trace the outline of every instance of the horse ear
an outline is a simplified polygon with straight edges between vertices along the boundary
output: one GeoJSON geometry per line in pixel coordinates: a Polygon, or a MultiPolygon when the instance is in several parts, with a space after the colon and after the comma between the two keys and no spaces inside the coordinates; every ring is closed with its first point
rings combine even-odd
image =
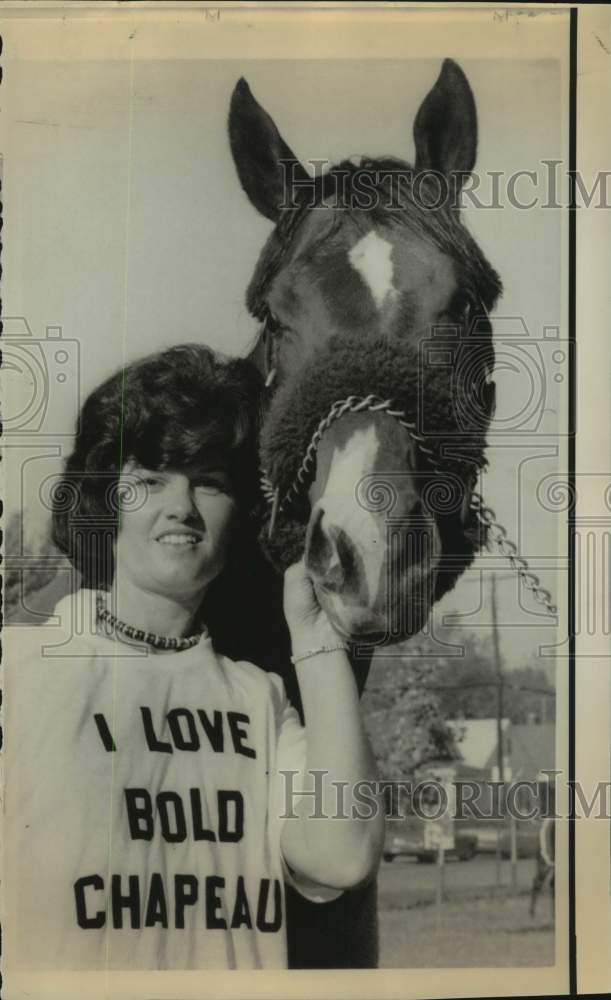
{"type": "Polygon", "coordinates": [[[466,77],[461,68],[452,59],[445,59],[439,77],[419,109],[414,124],[414,136],[416,152],[415,172],[431,170],[440,172],[447,176],[452,173],[465,174],[459,182],[461,186],[475,164],[477,144],[477,118],[474,98],[466,77]]]}
{"type": "Polygon", "coordinates": [[[254,98],[246,80],[240,78],[232,94],[229,116],[229,138],[234,161],[242,187],[256,209],[272,221],[277,222],[292,181],[309,179],[309,175],[282,138],[272,119],[254,98]]]}

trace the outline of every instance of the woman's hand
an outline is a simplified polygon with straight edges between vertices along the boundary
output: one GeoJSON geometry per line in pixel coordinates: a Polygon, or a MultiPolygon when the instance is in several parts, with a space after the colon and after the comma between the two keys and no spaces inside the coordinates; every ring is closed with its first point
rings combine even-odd
{"type": "Polygon", "coordinates": [[[326,644],[338,642],[338,636],[325,613],[318,602],[314,588],[306,570],[304,559],[286,569],[284,580],[284,611],[291,636],[294,653],[326,644]]]}
{"type": "Polygon", "coordinates": [[[354,888],[372,876],[378,865],[384,842],[384,810],[376,781],[375,762],[368,743],[361,714],[357,688],[349,657],[319,603],[302,559],[285,572],[284,608],[291,635],[295,665],[305,720],[306,754],[302,786],[307,791],[296,804],[295,814],[284,823],[281,838],[282,854],[297,878],[338,889],[354,888]],[[369,818],[361,814],[361,801],[352,793],[363,781],[372,788],[373,808],[369,818]],[[346,822],[337,823],[338,790],[342,787],[342,807],[352,813],[346,822]],[[322,784],[317,783],[317,775],[322,776],[322,784]],[[312,795],[317,806],[313,812],[312,795]],[[321,655],[307,655],[313,650],[321,655]]]}

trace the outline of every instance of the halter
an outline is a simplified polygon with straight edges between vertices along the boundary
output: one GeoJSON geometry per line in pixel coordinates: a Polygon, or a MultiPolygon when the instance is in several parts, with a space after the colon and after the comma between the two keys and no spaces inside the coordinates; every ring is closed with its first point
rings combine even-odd
{"type": "MultiPolygon", "coordinates": [[[[261,490],[268,505],[271,509],[267,538],[272,539],[278,516],[288,504],[297,499],[306,485],[316,459],[318,447],[325,432],[346,413],[373,412],[383,413],[395,420],[406,429],[414,444],[434,473],[444,474],[435,451],[426,446],[424,437],[418,433],[414,424],[408,420],[404,411],[395,408],[392,400],[382,400],[372,394],[365,397],[352,396],[336,401],[314,431],[294,479],[280,500],[279,488],[274,486],[264,469],[261,470],[261,490]]],[[[517,546],[508,538],[507,531],[498,521],[494,510],[486,505],[481,494],[475,491],[471,495],[470,508],[492,538],[492,542],[517,573],[524,587],[532,593],[536,602],[545,607],[549,615],[556,617],[557,611],[551,593],[541,585],[538,576],[531,571],[527,560],[519,555],[517,546]]]]}
{"type": "MultiPolygon", "coordinates": [[[[268,540],[273,537],[278,517],[302,492],[314,465],[320,440],[329,427],[347,413],[380,412],[398,421],[407,431],[414,444],[434,473],[444,473],[435,452],[426,445],[424,437],[417,432],[415,424],[409,421],[404,411],[396,408],[393,400],[368,394],[364,396],[350,395],[334,402],[313,433],[292,483],[281,499],[278,487],[273,484],[265,469],[261,469],[261,490],[270,510],[268,540]]],[[[531,571],[527,560],[519,554],[517,546],[508,537],[506,528],[498,522],[495,511],[486,505],[480,492],[472,491],[469,507],[481,525],[486,529],[488,547],[492,542],[517,573],[524,587],[532,593],[536,602],[544,607],[550,616],[555,617],[557,612],[551,593],[541,585],[538,576],[531,571]]],[[[275,360],[276,346],[275,338],[266,327],[263,333],[263,359],[266,389],[272,394],[277,372],[275,360]]],[[[280,241],[280,251],[285,252],[306,213],[306,202],[296,210],[284,216],[285,231],[280,241]]],[[[270,275],[261,275],[253,296],[263,300],[264,287],[270,275]]],[[[264,314],[260,307],[252,311],[262,319],[264,314]]]]}

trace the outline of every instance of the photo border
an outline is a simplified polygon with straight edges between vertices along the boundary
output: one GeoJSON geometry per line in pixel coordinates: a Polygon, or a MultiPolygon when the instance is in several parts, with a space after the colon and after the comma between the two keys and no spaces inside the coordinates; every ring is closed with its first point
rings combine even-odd
{"type": "MultiPolygon", "coordinates": [[[[576,780],[576,749],[580,736],[576,716],[576,695],[577,691],[575,621],[576,612],[575,549],[575,520],[572,514],[568,523],[569,569],[568,633],[569,637],[568,688],[568,778],[570,783],[576,780]]],[[[575,803],[571,800],[571,818],[568,825],[568,918],[569,994],[577,995],[578,977],[577,922],[576,911],[576,840],[575,803]]],[[[549,5],[569,10],[570,53],[569,66],[569,171],[577,170],[578,98],[578,57],[580,5],[549,5]]],[[[568,286],[568,338],[577,346],[577,222],[575,181],[570,184],[570,204],[568,208],[568,243],[569,263],[568,286]]],[[[573,428],[578,404],[578,383],[572,354],[569,369],[569,425],[573,428]]],[[[576,431],[568,439],[569,471],[569,485],[574,488],[576,476],[576,431]]],[[[52,15],[59,7],[75,5],[55,4],[37,9],[39,13],[52,15]]],[[[439,5],[413,4],[399,0],[402,6],[413,8],[428,8],[439,5]]],[[[181,4],[185,12],[204,5],[195,4],[181,4]]],[[[137,4],[143,15],[151,9],[147,3],[137,4]]],[[[229,6],[237,8],[250,5],[238,3],[227,5],[220,3],[219,7],[229,6]]],[[[11,15],[11,8],[6,5],[3,19],[11,15]]],[[[118,13],[127,14],[129,8],[126,3],[118,13]]],[[[100,10],[103,5],[83,4],[100,10]]],[[[386,4],[360,5],[353,6],[387,6],[386,4]]],[[[303,4],[287,4],[283,6],[303,6],[303,4]]],[[[118,10],[112,5],[108,12],[118,10]]],[[[460,7],[459,3],[446,6],[460,7]]],[[[312,4],[308,6],[330,6],[312,4]]]]}

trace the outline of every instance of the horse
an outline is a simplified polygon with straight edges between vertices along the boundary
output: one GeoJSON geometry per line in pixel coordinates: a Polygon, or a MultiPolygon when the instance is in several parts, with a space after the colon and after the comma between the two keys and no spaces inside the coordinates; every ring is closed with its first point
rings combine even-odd
{"type": "Polygon", "coordinates": [[[263,455],[288,492],[295,465],[286,458],[305,446],[327,409],[344,390],[397,398],[416,409],[405,423],[434,424],[433,439],[460,438],[462,465],[455,453],[461,489],[460,505],[444,518],[422,502],[428,471],[416,438],[403,423],[372,407],[350,412],[327,428],[318,447],[315,472],[307,485],[308,518],[305,530],[292,546],[284,536],[273,554],[293,556],[300,548],[324,608],[340,634],[365,640],[385,632],[389,609],[411,606],[411,627],[394,635],[395,642],[421,631],[432,603],[450,588],[481,542],[470,502],[476,475],[482,463],[483,439],[493,407],[494,385],[490,379],[494,358],[488,314],[502,289],[499,278],[461,222],[454,197],[435,205],[439,177],[457,190],[474,166],[477,128],[474,98],[458,65],[446,59],[437,82],[417,113],[414,128],[416,166],[392,158],[347,160],[312,180],[242,79],[234,89],[229,118],[231,148],[241,184],[253,205],[276,224],[258,262],[247,296],[247,307],[263,324],[253,356],[273,379],[273,398],[263,427],[263,455]],[[408,526],[413,519],[428,539],[428,558],[419,571],[397,571],[403,552],[390,552],[386,543],[386,510],[376,510],[345,485],[399,470],[404,474],[393,481],[393,517],[408,526]],[[434,347],[438,355],[449,346],[456,356],[446,368],[426,362],[434,347]],[[456,389],[456,367],[470,384],[456,389]],[[469,405],[451,414],[457,394],[469,405]],[[391,577],[398,584],[390,596],[384,583],[391,577]],[[377,373],[366,356],[375,352],[377,373]],[[455,560],[450,573],[444,555],[455,560]]]}
{"type": "MultiPolygon", "coordinates": [[[[461,221],[459,197],[476,159],[477,123],[475,100],[464,72],[448,58],[414,119],[415,165],[393,157],[355,157],[310,176],[242,77],[232,93],[228,125],[230,145],[240,184],[255,209],[274,224],[247,291],[247,307],[261,325],[250,356],[265,376],[268,395],[261,434],[263,481],[269,505],[263,517],[262,543],[273,564],[281,570],[303,555],[320,602],[339,634],[349,642],[360,686],[364,686],[373,648],[411,638],[424,627],[433,604],[452,588],[486,540],[486,526],[479,517],[474,490],[485,461],[486,432],[494,409],[494,353],[489,315],[502,291],[501,280],[461,221]]],[[[343,902],[318,909],[289,895],[289,957],[291,966],[376,965],[375,887],[347,894],[343,902]]]]}

